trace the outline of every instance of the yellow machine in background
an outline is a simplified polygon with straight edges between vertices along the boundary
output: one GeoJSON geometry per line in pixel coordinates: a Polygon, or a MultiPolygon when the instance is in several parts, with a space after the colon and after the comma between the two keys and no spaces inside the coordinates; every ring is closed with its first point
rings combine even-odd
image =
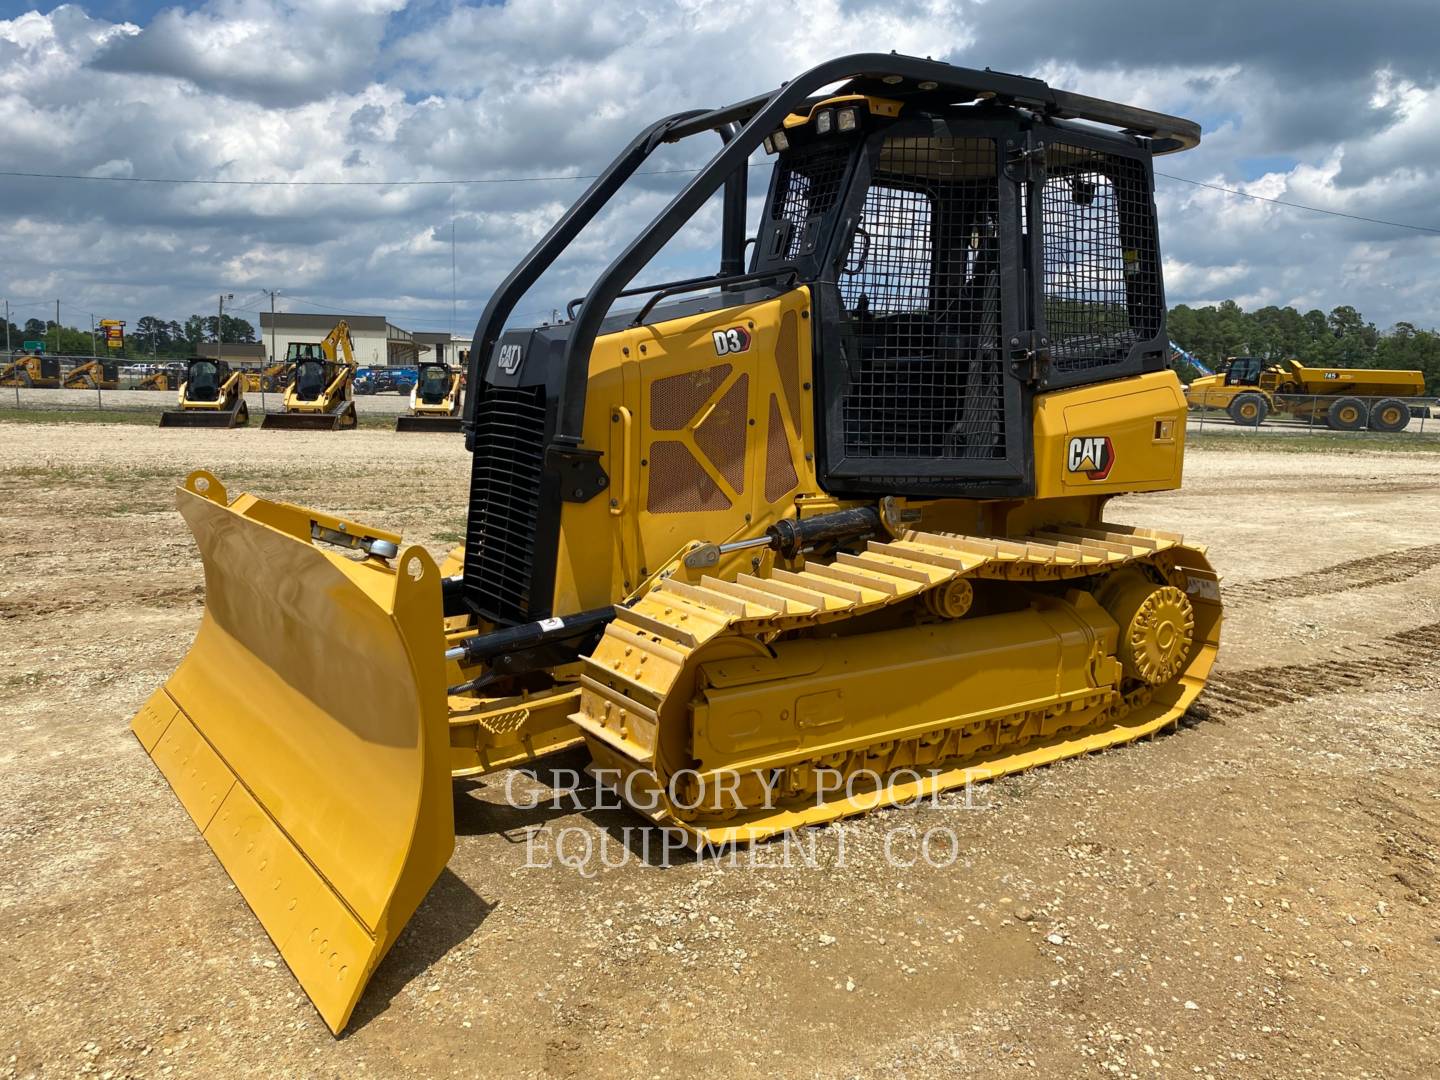
{"type": "Polygon", "coordinates": [[[283,412],[266,414],[261,425],[263,429],[343,430],[356,428],[358,420],[353,398],[353,381],[357,366],[353,354],[353,346],[348,323],[341,320],[320,345],[319,355],[297,355],[293,361],[293,376],[285,391],[283,412]]]}
{"type": "Polygon", "coordinates": [[[172,380],[169,372],[165,370],[151,372],[143,376],[135,385],[135,389],[151,391],[167,391],[173,388],[171,384],[172,380]]]}
{"type": "Polygon", "coordinates": [[[1221,615],[1218,581],[1201,550],[1168,531],[1107,522],[1110,498],[1180,486],[1186,406],[1168,356],[1150,156],[1195,145],[1199,128],[1188,121],[1052,89],[1038,80],[874,53],[823,63],[769,94],[710,112],[681,112],[642,131],[498,288],[475,330],[463,423],[472,466],[466,542],[441,564],[394,532],[291,504],[229,493],[210,472],[193,471],[176,497],[205,562],[207,607],[191,652],[136,716],[133,728],[332,1030],[343,1028],[369,976],[446,862],[454,843],[450,783],[580,745],[637,811],[699,850],[744,843],[1155,734],[1174,726],[1202,689],[1217,653],[1221,615]],[[660,144],[719,133],[717,153],[595,281],[571,323],[504,329],[518,302],[660,144]],[[632,279],[723,190],[718,274],[636,287],[632,279]],[[745,235],[750,155],[762,147],[776,156],[757,236],[745,235]],[[638,311],[611,312],[621,296],[648,297],[638,311]]]}
{"type": "Polygon", "coordinates": [[[1257,357],[1229,357],[1219,364],[1214,374],[1194,379],[1185,390],[1190,408],[1226,411],[1235,423],[1250,426],[1260,425],[1271,413],[1283,413],[1311,423],[1318,422],[1334,430],[1353,431],[1367,427],[1380,432],[1404,431],[1411,419],[1410,405],[1402,398],[1422,395],[1425,389],[1423,372],[1412,370],[1324,368],[1311,368],[1292,358],[1269,365],[1257,357]]]}
{"type": "Polygon", "coordinates": [[[78,366],[65,375],[62,386],[67,389],[116,389],[119,385],[119,362],[114,360],[92,359],[78,366]]]}
{"type": "Polygon", "coordinates": [[[12,387],[17,386],[31,388],[59,388],[61,384],[61,364],[59,358],[47,356],[37,350],[22,354],[0,368],[0,386],[12,387]]]}
{"type": "Polygon", "coordinates": [[[246,425],[248,421],[248,408],[244,399],[245,381],[243,373],[230,367],[225,360],[193,357],[186,361],[185,373],[178,390],[178,408],[161,414],[159,427],[190,427],[227,428],[246,425]]]}
{"type": "Polygon", "coordinates": [[[419,363],[416,384],[410,395],[411,415],[396,418],[396,432],[430,431],[457,432],[461,430],[462,385],[463,379],[462,373],[442,362],[419,363]]]}
{"type": "Polygon", "coordinates": [[[293,363],[288,360],[266,365],[258,370],[249,370],[245,371],[248,393],[271,393],[283,391],[290,381],[290,374],[293,363]]]}

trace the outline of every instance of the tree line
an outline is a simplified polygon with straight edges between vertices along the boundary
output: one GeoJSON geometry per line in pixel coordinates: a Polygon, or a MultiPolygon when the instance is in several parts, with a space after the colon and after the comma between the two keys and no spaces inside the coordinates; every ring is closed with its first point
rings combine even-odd
{"type": "MultiPolygon", "coordinates": [[[[171,359],[192,356],[199,345],[214,342],[252,344],[258,340],[254,326],[246,320],[228,315],[223,316],[223,322],[215,315],[204,316],[195,313],[182,323],[153,316],[145,316],[126,328],[125,349],[108,351],[98,330],[93,340],[96,352],[134,359],[153,357],[171,359]]],[[[56,321],[31,318],[22,323],[10,323],[8,327],[11,350],[19,351],[24,341],[43,340],[47,352],[65,355],[89,355],[93,349],[90,329],[60,326],[57,337],[56,321]]],[[[4,320],[0,317],[0,336],[7,330],[4,320]]]]}
{"type": "Polygon", "coordinates": [[[1212,367],[1227,356],[1256,356],[1269,361],[1295,359],[1308,366],[1419,370],[1424,374],[1427,394],[1440,394],[1440,332],[1418,328],[1411,322],[1399,322],[1384,333],[1352,306],[1340,305],[1327,313],[1314,309],[1303,313],[1294,308],[1271,306],[1248,312],[1229,299],[1218,305],[1194,308],[1182,304],[1169,310],[1169,339],[1212,367]]]}

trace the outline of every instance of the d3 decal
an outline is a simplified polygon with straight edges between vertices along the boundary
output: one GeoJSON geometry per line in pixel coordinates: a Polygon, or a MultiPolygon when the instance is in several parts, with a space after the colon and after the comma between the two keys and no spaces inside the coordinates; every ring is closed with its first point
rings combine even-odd
{"type": "Polygon", "coordinates": [[[751,335],[748,330],[742,327],[738,326],[712,332],[712,338],[716,354],[720,356],[748,351],[751,345],[751,335]]]}
{"type": "Polygon", "coordinates": [[[1105,479],[1110,473],[1114,460],[1113,444],[1109,436],[1072,437],[1068,444],[1066,461],[1067,469],[1073,473],[1083,473],[1088,479],[1097,481],[1105,479]]]}

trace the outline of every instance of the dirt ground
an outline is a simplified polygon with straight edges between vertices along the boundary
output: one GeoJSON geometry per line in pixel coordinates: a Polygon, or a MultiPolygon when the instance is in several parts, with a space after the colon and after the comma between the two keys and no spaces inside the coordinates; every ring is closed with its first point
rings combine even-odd
{"type": "MultiPolygon", "coordinates": [[[[456,789],[458,841],[450,866],[376,975],[345,1038],[332,1038],[128,728],[130,716],[185,652],[201,613],[201,567],[172,501],[172,485],[193,465],[209,466],[231,485],[375,521],[444,551],[462,529],[466,456],[455,436],[166,431],[137,426],[0,424],[0,650],[4,674],[0,785],[0,1076],[385,1076],[404,1075],[811,1076],[1432,1077],[1440,1074],[1440,675],[1440,511],[1434,454],[1192,451],[1185,491],[1116,501],[1111,519],[1181,530],[1206,545],[1226,581],[1227,619],[1218,677],[1175,734],[980,787],[968,809],[959,796],[821,831],[787,869],[772,849],[753,867],[687,862],[663,868],[617,857],[588,876],[547,858],[557,829],[620,849],[640,820],[624,811],[507,807],[501,777],[456,789]],[[921,854],[929,830],[955,830],[959,845],[921,854]]],[[[532,793],[564,776],[543,770],[517,786],[532,793]]]]}

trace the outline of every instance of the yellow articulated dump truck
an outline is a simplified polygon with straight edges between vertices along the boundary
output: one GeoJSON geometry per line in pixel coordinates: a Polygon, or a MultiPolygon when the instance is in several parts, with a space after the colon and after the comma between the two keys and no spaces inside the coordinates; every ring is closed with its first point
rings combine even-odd
{"type": "Polygon", "coordinates": [[[475,330],[462,423],[471,466],[465,542],[441,562],[386,528],[228,490],[211,472],[192,471],[176,496],[205,564],[207,606],[192,649],[136,716],[132,727],[331,1029],[343,1029],[371,973],[446,863],[454,844],[451,783],[581,745],[641,815],[699,851],[752,842],[1152,735],[1174,726],[1203,688],[1216,656],[1222,615],[1217,578],[1200,548],[1163,529],[1113,524],[1105,513],[1112,497],[1180,487],[1187,407],[1168,355],[1151,157],[1197,144],[1193,122],[1054,89],[1038,80],[895,55],[862,54],[821,63],[775,90],[726,107],[680,111],[642,129],[497,288],[475,330]],[[709,141],[714,156],[595,279],[571,322],[506,328],[521,299],[658,147],[688,139],[709,141]],[[636,284],[635,277],[718,197],[718,271],[704,277],[636,284]],[[756,236],[746,235],[749,158],[763,147],[774,158],[756,236]]]}
{"type": "Polygon", "coordinates": [[[1403,431],[1411,420],[1411,408],[1405,399],[1424,395],[1424,377],[1421,371],[1374,369],[1312,368],[1292,359],[1268,365],[1257,357],[1229,357],[1219,364],[1214,374],[1195,379],[1186,389],[1186,399],[1191,408],[1225,411],[1237,425],[1257,426],[1273,414],[1282,414],[1340,431],[1367,429],[1385,432],[1403,431]]]}
{"type": "Polygon", "coordinates": [[[178,393],[178,408],[161,413],[159,425],[163,427],[228,428],[247,425],[248,421],[248,407],[245,401],[245,378],[242,371],[230,368],[227,361],[196,357],[187,360],[178,393]]]}
{"type": "Polygon", "coordinates": [[[358,419],[353,397],[353,383],[357,367],[353,354],[353,345],[348,323],[341,319],[320,344],[318,356],[313,352],[294,352],[287,359],[286,367],[291,369],[291,382],[285,387],[282,412],[265,414],[261,424],[262,429],[347,430],[357,427],[358,419]]]}
{"type": "Polygon", "coordinates": [[[410,394],[411,414],[398,417],[395,430],[399,432],[429,431],[434,432],[459,432],[462,427],[462,373],[442,362],[429,361],[418,364],[417,381],[410,394]]]}

